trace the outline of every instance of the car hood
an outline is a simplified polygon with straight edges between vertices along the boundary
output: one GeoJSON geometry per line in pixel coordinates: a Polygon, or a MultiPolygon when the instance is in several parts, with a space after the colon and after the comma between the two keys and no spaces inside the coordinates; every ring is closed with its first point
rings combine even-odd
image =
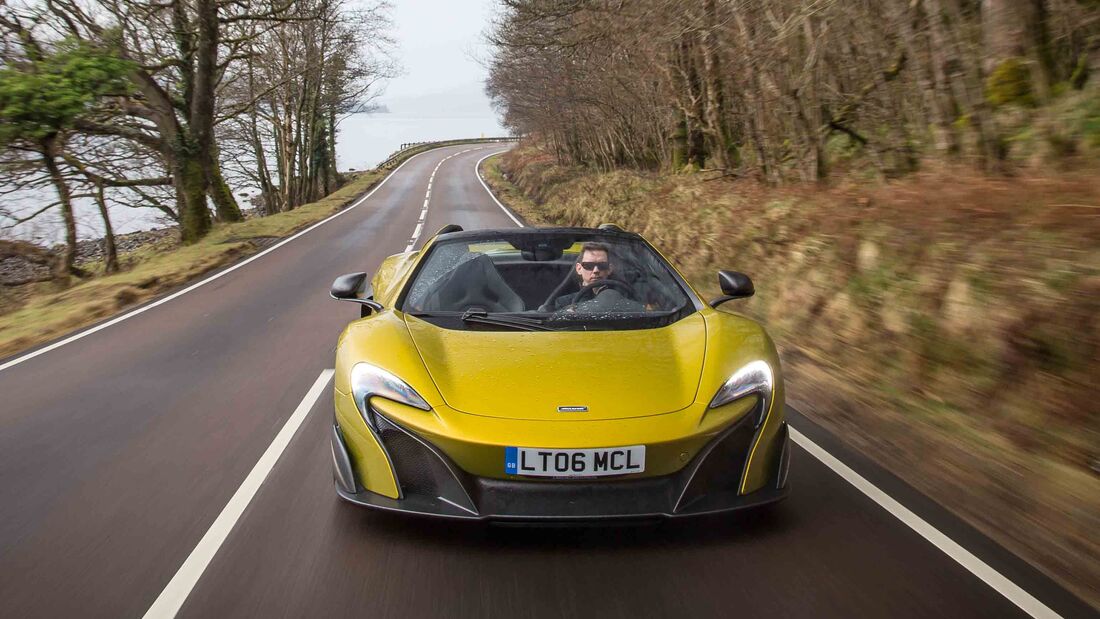
{"type": "Polygon", "coordinates": [[[667,413],[683,409],[695,400],[706,348],[706,331],[703,318],[696,313],[672,325],[656,329],[584,332],[470,331],[445,329],[408,315],[405,322],[429,373],[448,406],[464,413],[503,418],[570,421],[629,418],[667,413]],[[558,407],[587,407],[587,411],[561,412],[558,407]]]}

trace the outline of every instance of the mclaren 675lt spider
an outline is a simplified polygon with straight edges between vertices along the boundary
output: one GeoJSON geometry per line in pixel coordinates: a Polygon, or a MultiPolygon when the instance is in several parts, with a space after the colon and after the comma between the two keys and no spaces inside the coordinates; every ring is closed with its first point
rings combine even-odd
{"type": "Polygon", "coordinates": [[[729,310],[725,302],[755,294],[750,278],[733,270],[718,272],[722,296],[705,303],[663,256],[642,237],[614,226],[464,231],[453,224],[442,229],[420,249],[388,257],[369,281],[366,272],[343,275],[332,284],[332,297],[361,304],[361,316],[342,331],[336,352],[335,419],[331,439],[337,493],[346,501],[383,510],[448,518],[511,521],[573,521],[665,518],[716,513],[771,503],[786,497],[789,448],[779,361],[773,342],[759,324],[729,310]]]}

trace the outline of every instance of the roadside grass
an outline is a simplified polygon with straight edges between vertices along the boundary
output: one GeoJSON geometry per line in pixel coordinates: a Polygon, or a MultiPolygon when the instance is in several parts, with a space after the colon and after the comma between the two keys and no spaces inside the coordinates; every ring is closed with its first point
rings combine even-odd
{"type": "Polygon", "coordinates": [[[1100,606],[1100,536],[1100,420],[1096,377],[1100,363],[1100,178],[1089,171],[1024,172],[1012,178],[994,178],[933,166],[905,179],[880,183],[855,176],[836,178],[830,187],[766,187],[752,181],[721,179],[706,173],[665,175],[563,169],[552,156],[523,144],[503,156],[486,161],[485,177],[499,197],[535,224],[592,226],[609,221],[645,235],[675,264],[706,299],[718,294],[715,272],[720,268],[742,269],[753,278],[758,295],[737,303],[736,310],[764,322],[780,347],[790,400],[799,410],[1060,581],[1094,605],[1100,606]]]}
{"type": "Polygon", "coordinates": [[[185,284],[200,276],[256,253],[281,238],[289,235],[346,207],[385,176],[385,172],[373,171],[358,174],[342,188],[322,199],[286,212],[233,224],[218,224],[208,236],[193,245],[180,245],[175,242],[156,243],[120,256],[122,272],[104,276],[100,265],[87,264],[92,276],[64,289],[50,283],[36,284],[25,292],[19,308],[0,316],[0,356],[6,356],[77,330],[185,284]]]}
{"type": "Polygon", "coordinates": [[[545,218],[545,213],[515,185],[505,177],[501,165],[502,153],[488,158],[482,162],[480,170],[486,182],[492,189],[494,194],[514,212],[520,216],[527,223],[533,225],[551,225],[545,218]]]}

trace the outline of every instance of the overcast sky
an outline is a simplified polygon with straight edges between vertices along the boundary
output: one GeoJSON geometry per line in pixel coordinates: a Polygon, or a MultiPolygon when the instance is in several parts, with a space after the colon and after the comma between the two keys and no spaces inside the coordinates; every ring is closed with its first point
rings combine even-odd
{"type": "Polygon", "coordinates": [[[482,35],[496,9],[496,0],[393,0],[394,36],[397,42],[396,56],[404,69],[403,75],[391,81],[383,99],[406,98],[438,92],[472,88],[481,89],[487,71],[475,60],[475,56],[486,56],[482,35]]]}

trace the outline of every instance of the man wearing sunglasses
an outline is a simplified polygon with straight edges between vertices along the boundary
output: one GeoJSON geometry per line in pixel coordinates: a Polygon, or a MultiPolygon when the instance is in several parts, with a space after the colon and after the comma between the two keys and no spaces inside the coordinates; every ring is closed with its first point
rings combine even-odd
{"type": "MultiPolygon", "coordinates": [[[[609,287],[598,285],[599,281],[608,279],[613,271],[610,251],[607,245],[599,243],[584,243],[579,258],[574,266],[575,271],[579,278],[581,289],[593,284],[597,284],[593,287],[591,295],[585,298],[594,298],[609,287]]],[[[544,306],[539,310],[554,311],[573,305],[575,293],[569,293],[559,297],[549,306],[544,306]]]]}
{"type": "MultiPolygon", "coordinates": [[[[582,248],[580,258],[575,265],[575,270],[581,280],[581,287],[587,286],[599,280],[607,279],[612,273],[609,249],[605,245],[597,243],[586,243],[582,248]]],[[[601,288],[595,292],[600,293],[601,288]]]]}

